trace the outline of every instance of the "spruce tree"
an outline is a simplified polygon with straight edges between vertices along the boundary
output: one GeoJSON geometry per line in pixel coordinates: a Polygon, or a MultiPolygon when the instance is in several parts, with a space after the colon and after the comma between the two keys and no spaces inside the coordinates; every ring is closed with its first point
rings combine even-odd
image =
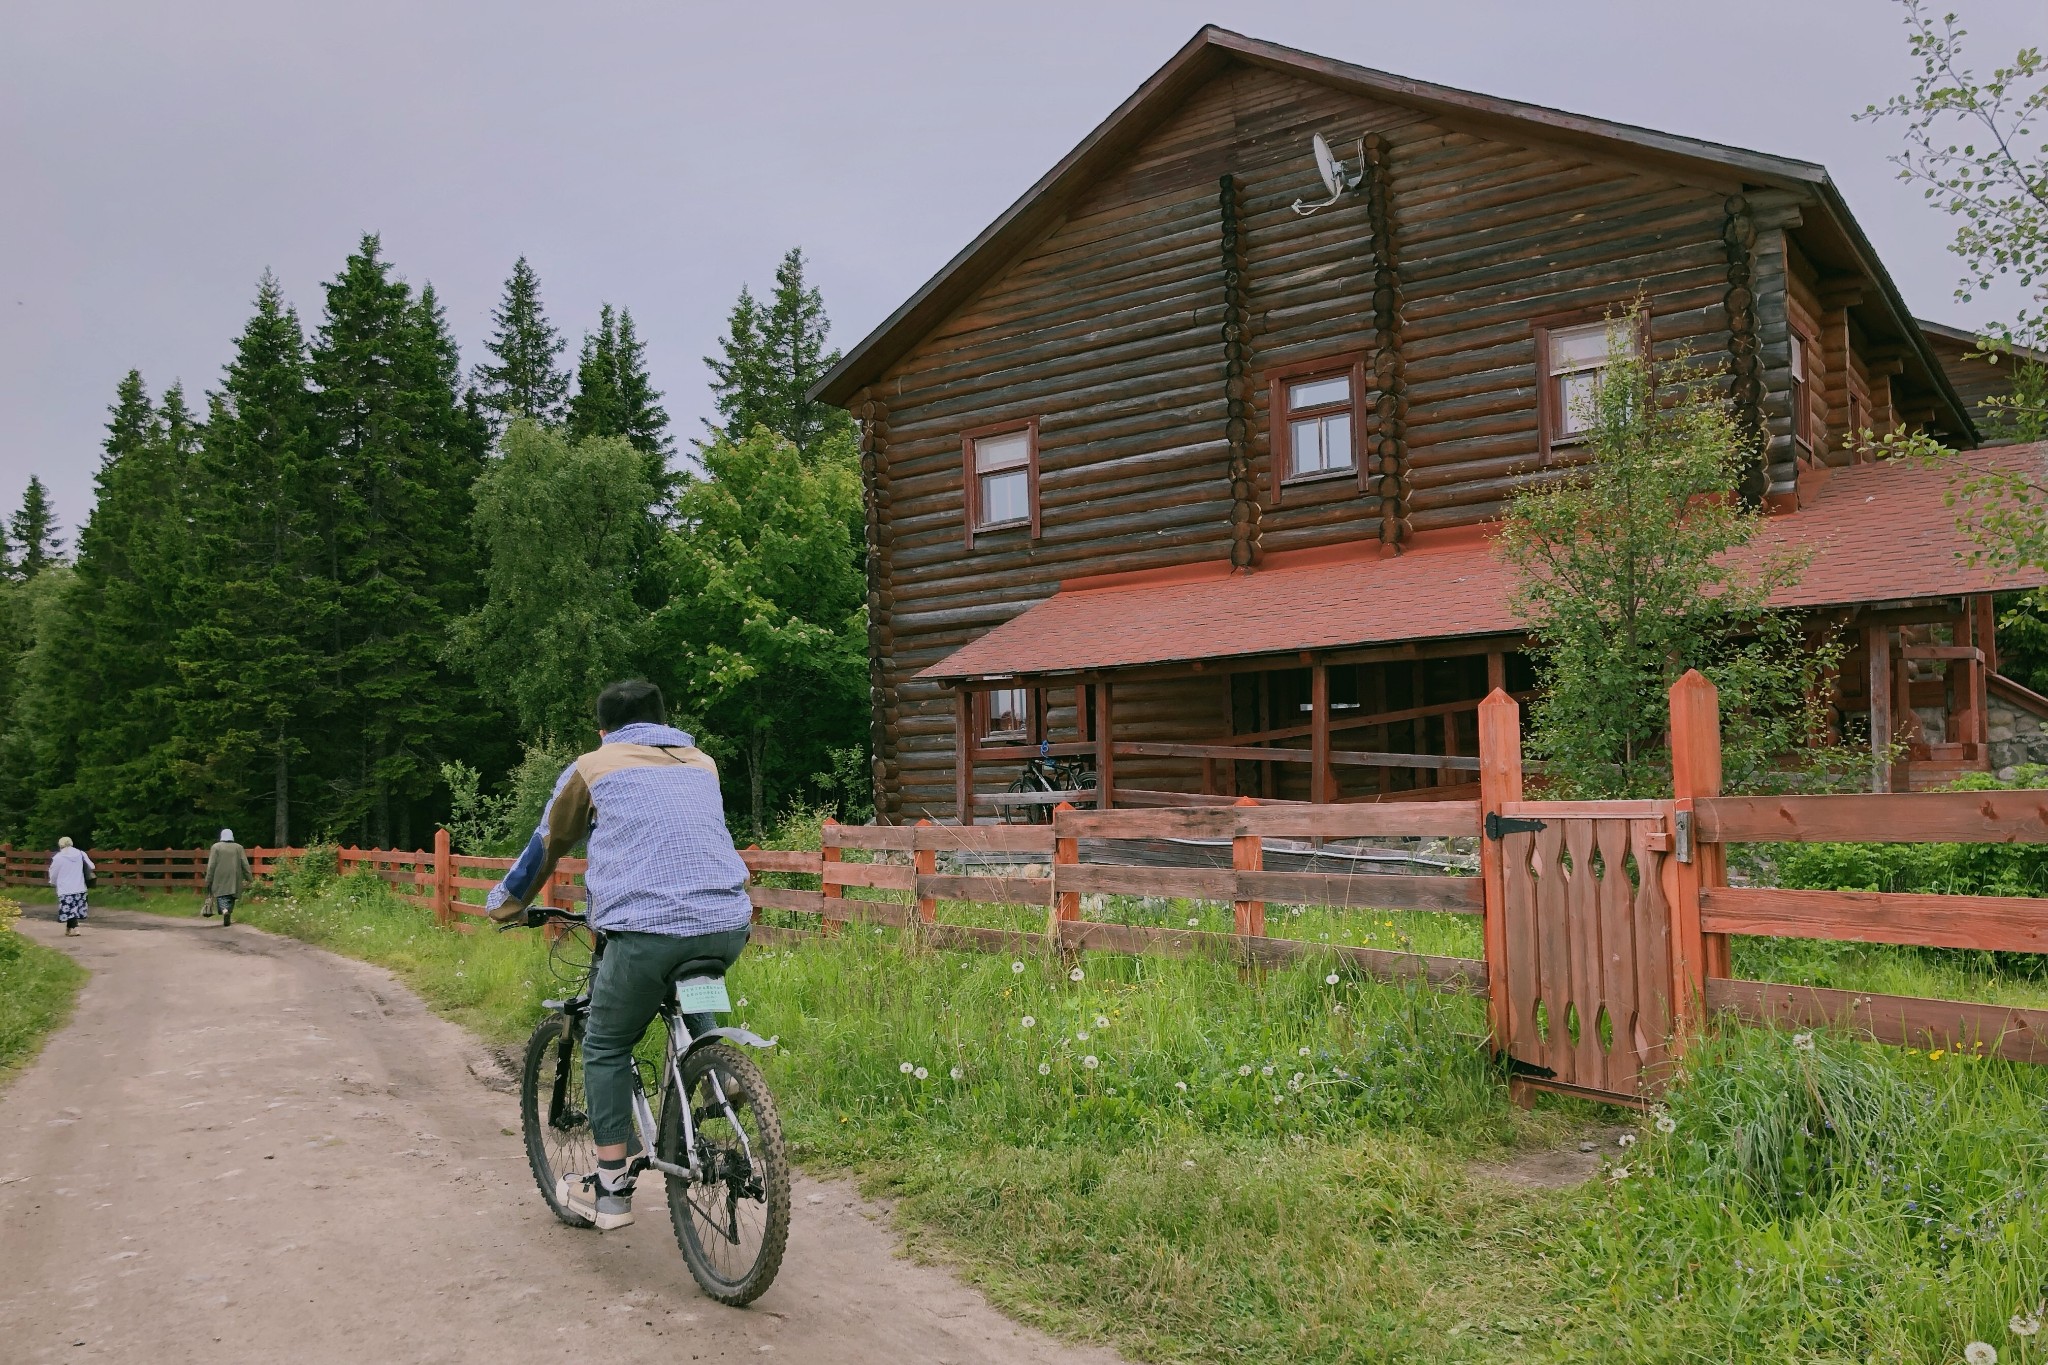
{"type": "Polygon", "coordinates": [[[598,332],[585,335],[577,371],[577,391],[569,406],[568,431],[576,441],[613,436],[622,437],[649,458],[649,473],[665,486],[670,482],[666,462],[673,449],[668,430],[669,416],[660,404],[661,393],[653,387],[630,311],[614,309],[608,303],[601,307],[598,332]]]}
{"type": "Polygon", "coordinates": [[[181,765],[197,801],[239,827],[265,829],[276,846],[291,844],[295,765],[310,749],[326,704],[324,639],[334,598],[315,531],[326,492],[313,436],[306,346],[299,318],[284,302],[275,279],[267,272],[220,389],[210,396],[210,417],[192,470],[191,545],[175,650],[179,685],[175,720],[181,765]]]}
{"type": "Polygon", "coordinates": [[[461,400],[457,351],[431,287],[416,295],[391,272],[376,235],[367,235],[326,291],[326,311],[311,350],[314,420],[324,478],[332,492],[321,530],[334,587],[334,609],[325,646],[336,713],[322,746],[323,777],[334,796],[323,823],[378,841],[411,840],[413,807],[433,790],[450,737],[480,716],[472,691],[440,661],[449,620],[474,605],[478,579],[470,535],[470,488],[481,469],[488,434],[461,400]]]}
{"type": "Polygon", "coordinates": [[[60,557],[63,541],[55,532],[55,515],[46,487],[37,476],[31,475],[20,506],[9,520],[8,527],[13,547],[18,547],[18,559],[9,559],[22,578],[32,578],[60,557]]]}
{"type": "Polygon", "coordinates": [[[523,415],[544,423],[561,422],[570,379],[556,364],[567,344],[547,320],[541,306],[538,277],[522,255],[506,283],[504,298],[492,315],[495,330],[484,346],[497,362],[477,365],[475,375],[479,406],[488,414],[494,437],[501,433],[507,421],[523,415]]]}
{"type": "Polygon", "coordinates": [[[764,309],[744,287],[731,315],[721,360],[707,358],[727,440],[743,441],[760,425],[794,444],[807,457],[814,455],[825,437],[850,431],[850,418],[840,409],[809,399],[808,392],[840,356],[826,347],[829,325],[820,290],[805,283],[802,250],[794,247],[777,267],[775,292],[764,309]]]}

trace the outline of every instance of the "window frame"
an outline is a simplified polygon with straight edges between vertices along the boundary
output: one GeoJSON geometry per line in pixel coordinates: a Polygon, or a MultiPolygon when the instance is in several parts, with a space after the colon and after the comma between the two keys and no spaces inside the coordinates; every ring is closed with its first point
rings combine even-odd
{"type": "Polygon", "coordinates": [[[1813,462],[1820,458],[1821,443],[1814,439],[1815,393],[1814,359],[1821,353],[1819,343],[1808,329],[1795,321],[1788,324],[1788,386],[1791,405],[1791,432],[1795,456],[1813,462]],[[1802,363],[1795,364],[1795,354],[1802,363]]]}
{"type": "Polygon", "coordinates": [[[1371,491],[1365,456],[1365,425],[1367,412],[1366,355],[1361,351],[1349,351],[1267,368],[1261,376],[1267,393],[1267,418],[1271,505],[1282,505],[1284,488],[1332,482],[1350,475],[1362,493],[1371,491]],[[1297,414],[1288,406],[1287,389],[1294,383],[1346,375],[1351,383],[1351,467],[1315,471],[1298,475],[1289,473],[1292,464],[1291,421],[1301,415],[1330,415],[1342,409],[1336,404],[1320,405],[1297,414]]]}
{"type": "Polygon", "coordinates": [[[1029,538],[1036,541],[1041,535],[1039,436],[1040,419],[1036,416],[962,430],[961,435],[965,547],[973,549],[977,534],[1010,531],[1028,526],[1029,538]],[[1022,467],[1027,474],[1028,517],[989,524],[981,523],[980,476],[976,468],[978,443],[987,438],[1016,434],[1020,432],[1027,434],[1027,459],[1022,467]]]}
{"type": "MultiPolygon", "coordinates": [[[[1606,323],[1615,311],[1614,305],[1601,305],[1535,317],[1529,321],[1536,354],[1538,462],[1545,466],[1553,464],[1561,452],[1582,448],[1585,439],[1582,435],[1561,439],[1556,434],[1565,419],[1553,384],[1551,338],[1553,333],[1606,323]]],[[[1652,356],[1651,310],[1646,306],[1638,311],[1636,332],[1639,356],[1652,356]]]]}
{"type": "Polygon", "coordinates": [[[1015,683],[975,690],[972,712],[974,734],[973,743],[977,749],[989,747],[1009,747],[1038,744],[1043,733],[1043,690],[1021,681],[1015,683]],[[1024,725],[1021,738],[1011,738],[1015,731],[997,735],[991,733],[993,714],[993,694],[1013,691],[1022,692],[1024,696],[1024,725]]]}

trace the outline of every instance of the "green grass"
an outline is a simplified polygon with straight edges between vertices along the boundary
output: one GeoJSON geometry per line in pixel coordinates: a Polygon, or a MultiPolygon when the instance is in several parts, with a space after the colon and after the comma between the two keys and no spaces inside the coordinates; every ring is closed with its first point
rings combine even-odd
{"type": "Polygon", "coordinates": [[[88,973],[64,953],[43,946],[0,923],[0,1086],[34,1059],[46,1038],[65,1021],[88,973]]]}
{"type": "MultiPolygon", "coordinates": [[[[834,938],[750,950],[732,978],[740,1022],[781,1039],[768,1064],[797,1156],[813,1172],[843,1171],[890,1197],[914,1246],[956,1264],[1017,1316],[1151,1360],[1356,1361],[1953,1362],[1973,1337],[1995,1343],[2006,1363],[2041,1356],[2005,1325],[2048,1293],[2048,1071],[1992,1060],[1911,1054],[1839,1038],[1731,1028],[1694,1053],[1658,1125],[1610,1156],[1608,1177],[1567,1191],[1526,1191],[1482,1176],[1474,1164],[1554,1143],[1615,1112],[1551,1099],[1522,1114],[1484,1053],[1478,1001],[1362,981],[1323,960],[1251,975],[1223,962],[1087,955],[1072,961],[932,951],[892,931],[855,925],[834,938]]],[[[538,934],[447,933],[362,878],[252,900],[237,918],[393,967],[440,1010],[503,1042],[519,1038],[556,987],[538,934]]],[[[1931,988],[1983,981],[1985,965],[1880,950],[1831,966],[1931,988]]]]}

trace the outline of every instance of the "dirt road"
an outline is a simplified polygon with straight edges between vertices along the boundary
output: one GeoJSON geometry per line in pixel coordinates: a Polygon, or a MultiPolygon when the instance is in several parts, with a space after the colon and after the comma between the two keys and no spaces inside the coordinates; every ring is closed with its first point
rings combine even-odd
{"type": "Polygon", "coordinates": [[[510,1079],[477,1043],[377,969],[238,925],[98,911],[82,938],[65,941],[45,907],[25,929],[40,941],[70,950],[92,973],[73,1020],[0,1098],[0,1358],[12,1362],[111,1360],[173,1364],[626,1361],[966,1362],[1113,1365],[1113,1355],[1063,1346],[1006,1320],[947,1272],[902,1261],[885,1220],[844,1185],[800,1181],[789,1254],[776,1286],[749,1310],[725,1310],[696,1293],[658,1205],[631,1228],[603,1235],[563,1227],[541,1205],[524,1159],[510,1079]]]}

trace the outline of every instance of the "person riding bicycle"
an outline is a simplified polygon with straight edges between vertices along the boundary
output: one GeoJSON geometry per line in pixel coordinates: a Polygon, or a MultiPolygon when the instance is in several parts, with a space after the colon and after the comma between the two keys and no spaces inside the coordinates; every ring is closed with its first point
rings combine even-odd
{"type": "Polygon", "coordinates": [[[696,747],[692,736],[668,725],[661,691],[649,682],[634,680],[612,683],[595,701],[600,747],[581,756],[560,775],[536,832],[519,858],[486,900],[486,911],[501,924],[519,919],[546,883],[558,860],[587,837],[587,920],[606,940],[593,984],[583,1043],[585,1087],[598,1170],[564,1177],[558,1201],[601,1230],[630,1224],[634,1176],[628,1164],[635,1046],[673,989],[678,970],[692,961],[715,959],[730,967],[747,943],[753,910],[746,888],[748,873],[726,826],[716,764],[696,747]]]}

